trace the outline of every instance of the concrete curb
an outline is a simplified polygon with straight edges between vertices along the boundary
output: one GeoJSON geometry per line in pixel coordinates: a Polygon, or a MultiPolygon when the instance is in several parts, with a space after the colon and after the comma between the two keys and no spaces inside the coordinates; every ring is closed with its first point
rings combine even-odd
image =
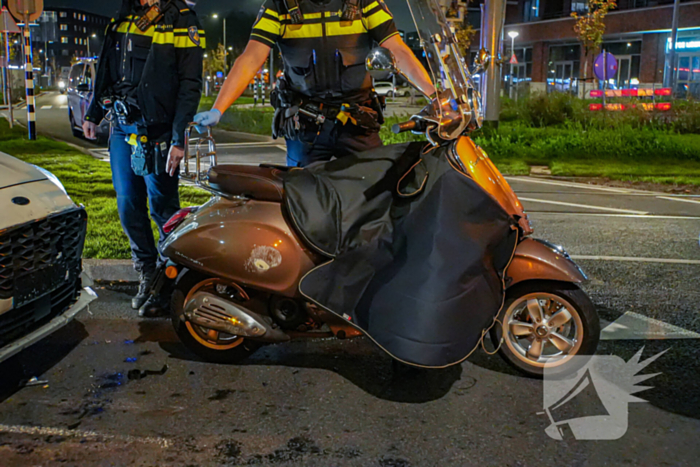
{"type": "MultiPolygon", "coordinates": [[[[271,142],[275,140],[271,136],[255,134],[235,131],[227,130],[220,128],[214,128],[213,135],[216,140],[216,133],[224,133],[236,138],[243,139],[247,140],[251,142],[271,142]]],[[[224,142],[220,144],[225,144],[224,142]]]]}
{"type": "Polygon", "coordinates": [[[106,281],[139,282],[139,275],[133,268],[132,260],[84,259],[83,264],[84,271],[95,281],[106,281]]]}

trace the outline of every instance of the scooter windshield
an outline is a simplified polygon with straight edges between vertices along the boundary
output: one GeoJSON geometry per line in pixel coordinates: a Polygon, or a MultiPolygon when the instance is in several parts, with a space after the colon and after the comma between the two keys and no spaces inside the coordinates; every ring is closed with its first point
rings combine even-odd
{"type": "Polygon", "coordinates": [[[468,70],[466,63],[457,46],[456,38],[444,13],[439,0],[406,0],[419,37],[423,54],[440,99],[440,105],[432,107],[437,115],[431,115],[438,123],[437,131],[441,139],[452,140],[457,138],[466,131],[480,128],[483,120],[481,109],[480,95],[468,70]]]}

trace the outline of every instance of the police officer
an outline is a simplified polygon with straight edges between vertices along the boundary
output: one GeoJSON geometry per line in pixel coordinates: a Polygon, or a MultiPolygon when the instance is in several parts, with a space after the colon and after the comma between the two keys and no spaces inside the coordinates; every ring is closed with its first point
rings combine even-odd
{"type": "Polygon", "coordinates": [[[365,58],[376,43],[393,52],[400,69],[427,95],[433,95],[435,90],[429,76],[419,61],[401,39],[389,10],[383,0],[265,0],[253,28],[248,45],[233,67],[212,110],[195,115],[195,121],[203,126],[216,125],[225,111],[239,98],[269,55],[272,47],[279,46],[284,62],[284,75],[272,98],[276,111],[273,136],[280,135],[287,139],[287,165],[302,167],[312,163],[372,149],[382,145],[379,134],[382,106],[372,90],[372,80],[365,68],[365,58]]]}
{"type": "Polygon", "coordinates": [[[149,213],[159,228],[161,243],[165,237],[163,226],[180,208],[178,189],[178,166],[184,155],[184,132],[197,110],[201,96],[205,39],[196,15],[189,7],[195,2],[179,0],[123,0],[119,17],[108,26],[97,73],[93,100],[88,109],[83,127],[85,136],[94,140],[97,126],[105,116],[113,121],[109,147],[113,181],[121,223],[129,240],[135,268],[140,274],[139,293],[132,299],[132,305],[143,316],[159,313],[162,305],[157,298],[148,299],[148,286],[153,277],[159,255],[154,240],[149,213]]]}

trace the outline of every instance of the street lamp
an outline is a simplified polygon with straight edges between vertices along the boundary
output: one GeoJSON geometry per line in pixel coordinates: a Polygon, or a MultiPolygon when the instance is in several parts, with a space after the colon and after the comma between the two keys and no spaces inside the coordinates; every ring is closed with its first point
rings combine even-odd
{"type": "Polygon", "coordinates": [[[91,55],[90,48],[90,39],[92,38],[96,38],[97,36],[97,35],[93,33],[92,35],[87,38],[87,53],[88,59],[91,55]]]}
{"type": "MultiPolygon", "coordinates": [[[[227,27],[226,22],[226,17],[224,17],[223,20],[223,35],[224,57],[224,75],[227,75],[228,62],[227,58],[228,54],[228,50],[226,46],[227,42],[226,41],[226,31],[227,27]]],[[[219,19],[219,14],[215,13],[210,16],[214,19],[219,19]]]]}
{"type": "Polygon", "coordinates": [[[519,33],[516,31],[510,31],[509,30],[508,35],[511,39],[511,50],[510,71],[511,85],[510,92],[509,94],[512,99],[514,83],[513,69],[512,56],[514,56],[514,42],[515,38],[519,36],[519,33]]]}

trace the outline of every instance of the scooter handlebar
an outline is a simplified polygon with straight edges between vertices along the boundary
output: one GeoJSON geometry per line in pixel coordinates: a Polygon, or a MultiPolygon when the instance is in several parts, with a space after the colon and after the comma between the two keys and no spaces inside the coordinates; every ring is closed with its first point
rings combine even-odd
{"type": "Polygon", "coordinates": [[[392,132],[395,134],[399,134],[408,131],[412,131],[418,128],[418,122],[414,120],[409,121],[395,124],[392,127],[392,132]]]}

